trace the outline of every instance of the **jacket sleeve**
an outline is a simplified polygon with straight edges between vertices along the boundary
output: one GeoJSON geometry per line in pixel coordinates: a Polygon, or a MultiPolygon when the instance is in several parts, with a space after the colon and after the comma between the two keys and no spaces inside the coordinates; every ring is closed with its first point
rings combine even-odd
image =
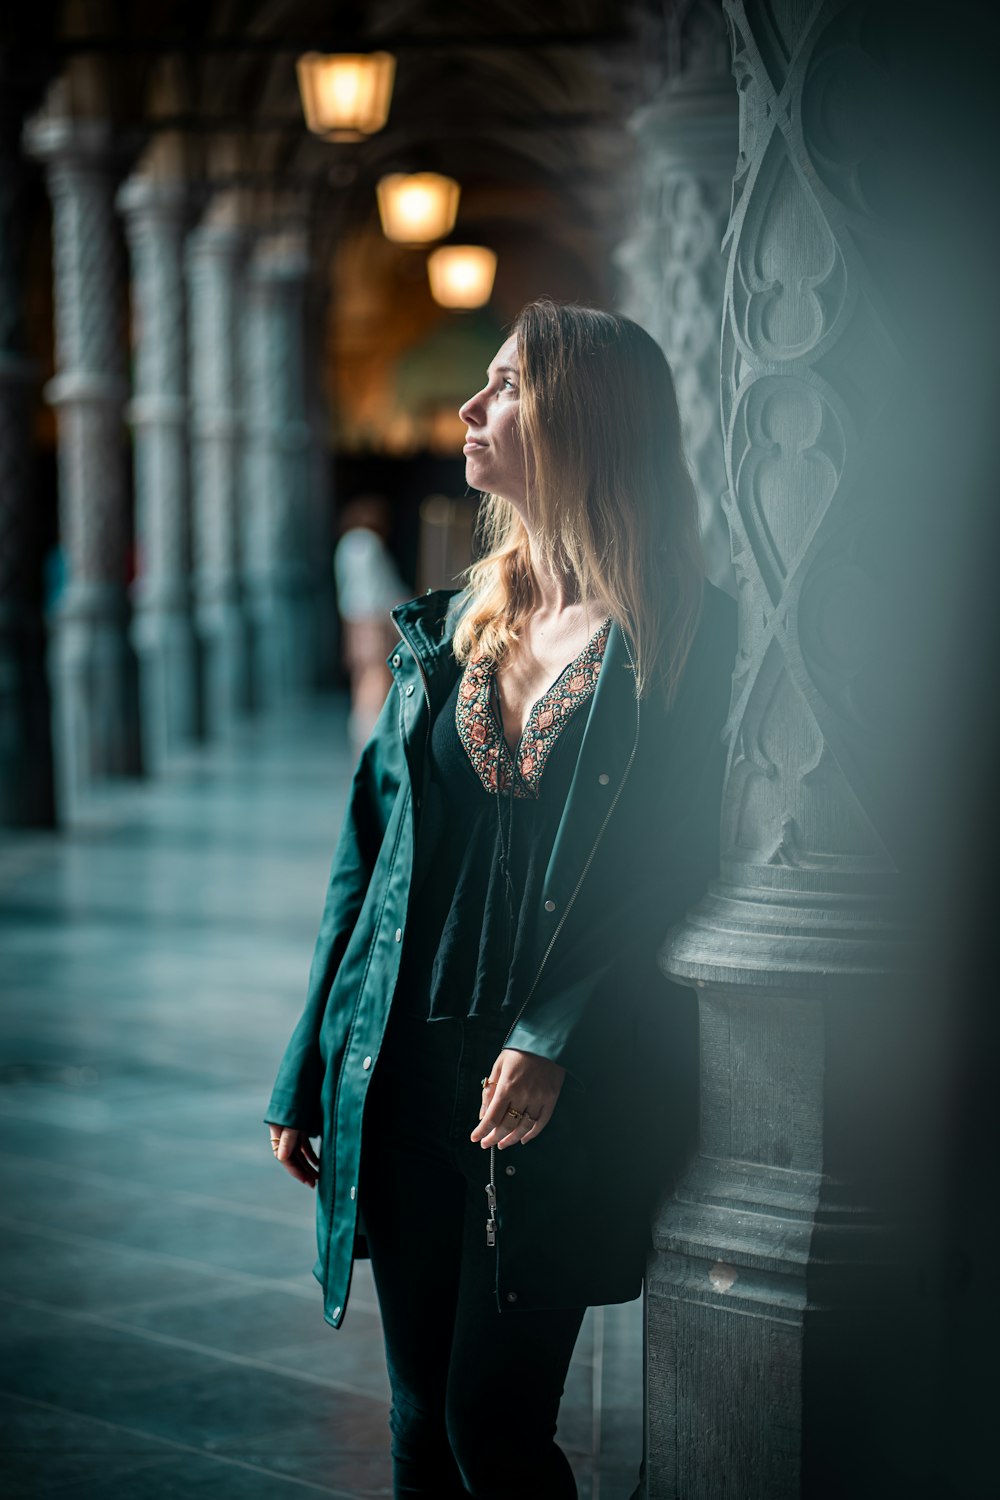
{"type": "Polygon", "coordinates": [[[267,1122],[318,1134],[321,1127],[320,1101],[324,1067],[318,1040],[330,991],[362,907],[404,769],[398,730],[398,692],[393,684],[372,735],[362,753],[354,775],[348,805],[333,858],[319,930],[311,964],[304,1010],[283,1056],[265,1117],[267,1122]]]}
{"type": "Polygon", "coordinates": [[[735,614],[728,600],[713,611],[714,617],[697,644],[673,712],[664,719],[663,755],[646,758],[639,785],[631,786],[618,823],[609,825],[606,844],[586,876],[575,909],[555,944],[535,992],[509,1036],[505,1045],[556,1060],[586,1088],[600,1088],[601,1076],[635,1026],[642,1027],[643,994],[658,977],[657,956],[668,931],[700,897],[718,870],[721,797],[725,766],[725,746],[722,737],[728,707],[735,642],[735,614]]]}

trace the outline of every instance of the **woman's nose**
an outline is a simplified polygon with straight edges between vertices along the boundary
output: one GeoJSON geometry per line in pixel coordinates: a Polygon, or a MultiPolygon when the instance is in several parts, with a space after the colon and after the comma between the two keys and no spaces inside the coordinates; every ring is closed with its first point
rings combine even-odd
{"type": "Polygon", "coordinates": [[[481,417],[482,411],[480,403],[484,393],[482,389],[463,404],[459,410],[459,418],[468,425],[481,425],[481,421],[476,419],[481,417]]]}

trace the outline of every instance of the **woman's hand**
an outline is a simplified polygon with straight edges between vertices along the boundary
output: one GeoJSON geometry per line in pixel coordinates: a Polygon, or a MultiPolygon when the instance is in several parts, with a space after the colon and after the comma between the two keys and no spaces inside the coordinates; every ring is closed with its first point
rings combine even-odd
{"type": "Polygon", "coordinates": [[[276,1160],[294,1177],[305,1185],[314,1188],[318,1179],[319,1161],[308,1137],[304,1132],[291,1128],[269,1125],[272,1149],[276,1160]]]}
{"type": "Polygon", "coordinates": [[[472,1133],[471,1140],[486,1148],[496,1145],[501,1149],[519,1142],[524,1143],[539,1135],[551,1118],[565,1077],[565,1070],[559,1065],[541,1056],[512,1049],[503,1049],[494,1063],[484,1088],[479,1124],[472,1133]],[[511,1109],[520,1112],[521,1118],[516,1119],[507,1112],[511,1109]]]}

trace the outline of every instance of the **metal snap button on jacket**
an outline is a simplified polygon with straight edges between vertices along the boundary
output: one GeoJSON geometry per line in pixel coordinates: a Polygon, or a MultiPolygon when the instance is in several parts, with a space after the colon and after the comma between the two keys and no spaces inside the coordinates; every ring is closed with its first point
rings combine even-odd
{"type": "Polygon", "coordinates": [[[604,786],[608,785],[610,781],[610,777],[608,773],[604,772],[599,774],[598,779],[600,785],[604,786]]]}
{"type": "Polygon", "coordinates": [[[401,657],[399,653],[397,653],[392,656],[392,666],[398,668],[401,664],[401,657]]]}
{"type": "Polygon", "coordinates": [[[517,1293],[513,1291],[506,1292],[506,1301],[509,1303],[513,1303],[517,1301],[517,1293]]]}
{"type": "Polygon", "coordinates": [[[544,907],[545,911],[551,913],[556,909],[556,902],[548,898],[544,903],[544,907]]]}
{"type": "Polygon", "coordinates": [[[364,1070],[368,1070],[371,1066],[372,1060],[371,1056],[366,1056],[363,1060],[362,1066],[364,1070]]]}
{"type": "Polygon", "coordinates": [[[408,684],[405,690],[405,696],[410,696],[414,693],[414,688],[413,684],[408,684]]]}

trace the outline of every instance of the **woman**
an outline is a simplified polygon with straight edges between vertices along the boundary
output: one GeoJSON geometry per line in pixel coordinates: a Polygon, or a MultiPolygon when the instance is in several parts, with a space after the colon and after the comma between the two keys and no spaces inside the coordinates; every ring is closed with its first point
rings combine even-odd
{"type": "Polygon", "coordinates": [[[334,862],[302,1018],[286,1052],[267,1116],[277,1160],[317,1192],[318,1264],[328,1322],[341,1324],[355,1255],[369,1253],[385,1329],[396,1496],[575,1496],[574,1478],[553,1437],[566,1370],[586,1306],[633,1299],[641,1290],[651,1207],[690,1144],[693,1028],[689,996],[666,985],[655,959],[666,930],[701,894],[716,865],[724,724],[735,641],[732,603],[702,580],[694,494],[681,452],[678,413],[669,370],[656,344],[631,321],[546,300],[527,305],[489,369],[487,385],[463,406],[467,482],[485,493],[485,550],[464,591],[431,593],[392,612],[402,638],[390,660],[396,683],[361,759],[334,862]]]}

